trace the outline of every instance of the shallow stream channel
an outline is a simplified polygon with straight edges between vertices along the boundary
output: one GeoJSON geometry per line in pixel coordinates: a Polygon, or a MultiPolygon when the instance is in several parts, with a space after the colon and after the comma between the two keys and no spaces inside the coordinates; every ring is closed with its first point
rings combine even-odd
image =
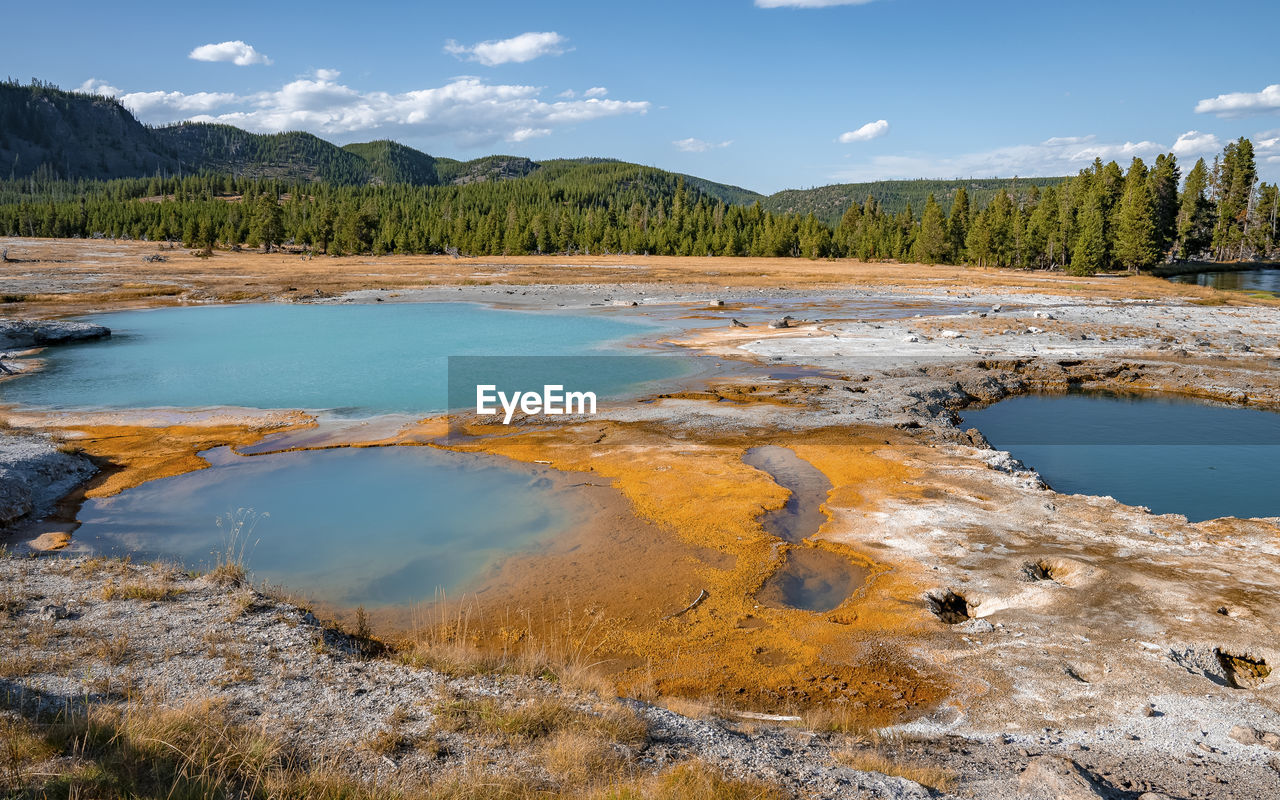
{"type": "Polygon", "coordinates": [[[761,522],[765,530],[788,544],[785,563],[766,581],[757,597],[767,605],[819,612],[832,611],[867,581],[869,570],[832,551],[821,549],[808,540],[826,520],[822,508],[832,487],[825,475],[786,447],[766,445],[752,448],[744,455],[743,462],[772,476],[776,483],[791,492],[784,507],[764,513],[761,522]]]}

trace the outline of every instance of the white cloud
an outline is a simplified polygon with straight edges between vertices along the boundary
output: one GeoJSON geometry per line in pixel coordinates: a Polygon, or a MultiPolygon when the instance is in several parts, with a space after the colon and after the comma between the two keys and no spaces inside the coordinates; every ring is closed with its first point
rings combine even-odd
{"type": "Polygon", "coordinates": [[[713,149],[724,148],[732,145],[732,140],[726,140],[718,143],[710,142],[696,138],[691,137],[685,139],[674,141],[672,144],[679,150],[684,152],[697,153],[706,152],[713,149]]]}
{"type": "Polygon", "coordinates": [[[877,121],[864,124],[856,130],[845,132],[838,137],[838,142],[846,144],[871,140],[886,135],[889,129],[889,123],[882,119],[877,121]]]}
{"type": "Polygon", "coordinates": [[[1269,164],[1280,164],[1280,128],[1257,133],[1253,138],[1256,156],[1264,163],[1269,164]]]}
{"type": "Polygon", "coordinates": [[[258,51],[252,46],[240,40],[207,44],[197,47],[190,52],[189,59],[208,62],[230,62],[239,66],[245,66],[259,64],[268,65],[272,63],[271,59],[258,51]]]}
{"type": "Polygon", "coordinates": [[[445,51],[458,57],[478,62],[486,66],[495,66],[507,63],[523,63],[547,55],[559,55],[564,52],[568,39],[555,32],[527,32],[508,39],[487,41],[464,47],[453,40],[448,40],[445,45],[445,51]]]}
{"type": "Polygon", "coordinates": [[[443,86],[400,93],[361,91],[338,82],[338,71],[317,69],[312,77],[297,79],[276,90],[246,95],[206,92],[151,91],[122,94],[101,80],[86,81],[85,87],[110,90],[144,122],[160,124],[186,120],[227,123],[256,132],[303,130],[326,135],[378,132],[431,137],[450,137],[465,145],[479,145],[504,140],[518,142],[549,135],[556,129],[604,118],[646,113],[651,105],[645,101],[624,101],[598,98],[542,100],[540,86],[490,84],[473,77],[457,78],[443,86]]]}
{"type": "Polygon", "coordinates": [[[1195,107],[1195,113],[1213,113],[1220,117],[1238,117],[1269,113],[1280,111],[1280,84],[1272,84],[1257,92],[1237,92],[1218,95],[1217,97],[1200,100],[1195,107]]]}
{"type": "Polygon", "coordinates": [[[860,5],[870,3],[874,0],[755,0],[755,6],[762,8],[820,8],[850,5],[860,5]]]}
{"type": "Polygon", "coordinates": [[[140,119],[163,118],[170,120],[200,114],[208,113],[237,100],[237,95],[230,93],[201,92],[189,94],[178,92],[151,91],[127,93],[118,97],[121,103],[140,119]]]}
{"type": "Polygon", "coordinates": [[[94,78],[90,78],[82,83],[75,91],[82,93],[100,95],[106,97],[115,97],[121,95],[121,90],[104,81],[94,78]]]}
{"type": "Polygon", "coordinates": [[[1193,130],[1180,135],[1170,149],[1176,156],[1183,157],[1203,154],[1220,150],[1222,146],[1216,135],[1193,130]]]}
{"type": "Polygon", "coordinates": [[[506,137],[508,141],[515,142],[522,142],[530,139],[548,136],[553,132],[548,128],[521,128],[512,132],[506,137]]]}
{"type": "Polygon", "coordinates": [[[175,91],[171,92],[158,91],[126,93],[104,81],[92,77],[79,86],[76,91],[116,98],[136,116],[144,121],[159,119],[170,120],[208,112],[237,100],[237,95],[230,93],[201,92],[189,94],[175,91]]]}
{"type": "Polygon", "coordinates": [[[604,87],[592,87],[587,89],[583,92],[583,96],[589,98],[598,98],[607,96],[608,90],[604,87]]]}
{"type": "MultiPolygon", "coordinates": [[[[859,181],[904,178],[1008,177],[1015,176],[1028,177],[1070,175],[1087,166],[1097,157],[1104,161],[1117,160],[1123,166],[1136,155],[1151,163],[1158,154],[1170,152],[1173,148],[1149,141],[1115,143],[1099,142],[1095,136],[1053,137],[1037,144],[1018,145],[943,157],[919,154],[884,155],[874,157],[861,164],[835,173],[831,178],[841,181],[859,181]]],[[[1179,137],[1182,152],[1176,153],[1180,158],[1208,154],[1218,149],[1218,140],[1212,135],[1190,131],[1179,137]]]]}

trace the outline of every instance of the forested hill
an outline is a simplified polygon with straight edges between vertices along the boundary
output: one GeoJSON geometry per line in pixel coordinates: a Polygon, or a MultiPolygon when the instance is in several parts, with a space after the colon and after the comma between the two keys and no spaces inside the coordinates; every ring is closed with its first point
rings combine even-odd
{"type": "Polygon", "coordinates": [[[218,247],[290,247],[296,252],[505,254],[594,253],[795,257],[964,263],[1022,268],[1065,269],[1082,275],[1113,268],[1146,269],[1169,259],[1273,259],[1280,256],[1280,186],[1259,181],[1252,141],[1244,138],[1228,143],[1210,165],[1200,158],[1185,174],[1174,153],[1159,154],[1150,166],[1135,156],[1126,167],[1099,159],[1069,179],[918,181],[849,184],[762,197],[745,189],[617,160],[594,158],[535,161],[515,156],[491,156],[466,162],[432,156],[386,140],[338,147],[308,133],[254,134],[223,125],[193,123],[148,129],[112,100],[35,85],[0,84],[0,169],[0,236],[99,237],[179,241],[210,256],[218,247]]]}
{"type": "Polygon", "coordinates": [[[813,214],[826,224],[835,226],[852,203],[861,203],[869,196],[874,197],[884,210],[891,213],[901,212],[910,205],[918,214],[931,194],[943,207],[949,207],[959,189],[964,188],[972,205],[983,208],[1003,189],[1019,202],[1027,200],[1032,186],[1042,188],[1058,185],[1068,179],[1064,177],[1043,178],[926,180],[892,180],[831,185],[813,188],[781,191],[762,200],[765,209],[778,213],[813,214]]]}
{"type": "MultiPolygon", "coordinates": [[[[343,186],[372,186],[402,184],[421,186],[463,185],[522,178],[547,168],[560,175],[566,168],[621,163],[611,159],[573,159],[539,163],[523,157],[495,155],[467,161],[435,157],[398,143],[386,140],[337,146],[309,133],[254,134],[225,124],[186,123],[154,128],[142,125],[114,99],[62,90],[47,84],[0,83],[0,179],[101,180],[179,176],[206,173],[287,182],[321,182],[343,186]]],[[[701,194],[732,204],[747,204],[764,198],[752,191],[691,176],[681,176],[701,194]]]]}
{"type": "MultiPolygon", "coordinates": [[[[518,179],[549,168],[558,177],[571,168],[622,162],[603,158],[564,159],[538,163],[524,157],[496,155],[465,161],[433,156],[389,140],[337,146],[309,133],[254,134],[226,124],[189,123],[153,128],[142,125],[114,99],[62,90],[49,84],[0,83],[0,179],[28,178],[101,180],[214,173],[235,177],[293,182],[323,182],[342,186],[391,185],[438,186],[518,179]]],[[[891,214],[910,206],[920,210],[929,194],[948,206],[959,186],[965,186],[974,205],[984,207],[1002,187],[1020,194],[1034,185],[1058,184],[1062,179],[934,181],[923,180],[844,184],[801,190],[787,190],[768,197],[751,190],[685,174],[664,173],[681,179],[698,193],[733,206],[760,202],[773,213],[813,214],[833,227],[850,204],[872,196],[891,214]]]]}

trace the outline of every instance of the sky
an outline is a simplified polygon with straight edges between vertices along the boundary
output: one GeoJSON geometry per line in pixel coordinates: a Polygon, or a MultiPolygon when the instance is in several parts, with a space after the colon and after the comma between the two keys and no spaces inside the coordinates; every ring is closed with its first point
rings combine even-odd
{"type": "Polygon", "coordinates": [[[259,132],[305,129],[337,144],[391,138],[434,155],[465,159],[496,153],[542,158],[607,156],[683,172],[763,192],[876,179],[1070,175],[1098,156],[1122,162],[1175,151],[1185,170],[1240,135],[1254,140],[1262,179],[1280,179],[1280,51],[1270,33],[1280,29],[1280,3],[1113,0],[1060,3],[995,0],[649,0],[645,2],[349,2],[91,3],[10,4],[0,72],[23,81],[35,77],[68,88],[115,95],[145,123],[161,124],[188,119],[221,121],[259,132]],[[1239,41],[1227,43],[1228,22],[1239,41]]]}

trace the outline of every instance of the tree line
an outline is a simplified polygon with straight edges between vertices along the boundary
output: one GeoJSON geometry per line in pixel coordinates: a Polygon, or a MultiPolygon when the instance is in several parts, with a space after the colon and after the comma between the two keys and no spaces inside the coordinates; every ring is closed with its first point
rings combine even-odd
{"type": "Polygon", "coordinates": [[[1099,161],[1057,185],[1002,188],[980,209],[961,187],[946,210],[929,194],[918,216],[912,206],[890,213],[873,197],[851,205],[835,227],[826,225],[812,214],[772,213],[758,205],[727,204],[663,170],[618,162],[564,162],[518,178],[453,186],[354,186],[239,178],[215,173],[183,177],[68,182],[36,178],[0,182],[0,232],[9,236],[122,238],[180,242],[192,248],[292,246],[330,254],[453,253],[476,255],[619,254],[830,257],[1055,269],[1083,275],[1109,269],[1139,270],[1173,259],[1227,260],[1275,257],[1277,253],[1277,185],[1258,182],[1252,142],[1241,137],[1208,164],[1201,158],[1183,178],[1173,153],[1159,155],[1150,167],[1137,157],[1125,168],[1099,161]]]}

